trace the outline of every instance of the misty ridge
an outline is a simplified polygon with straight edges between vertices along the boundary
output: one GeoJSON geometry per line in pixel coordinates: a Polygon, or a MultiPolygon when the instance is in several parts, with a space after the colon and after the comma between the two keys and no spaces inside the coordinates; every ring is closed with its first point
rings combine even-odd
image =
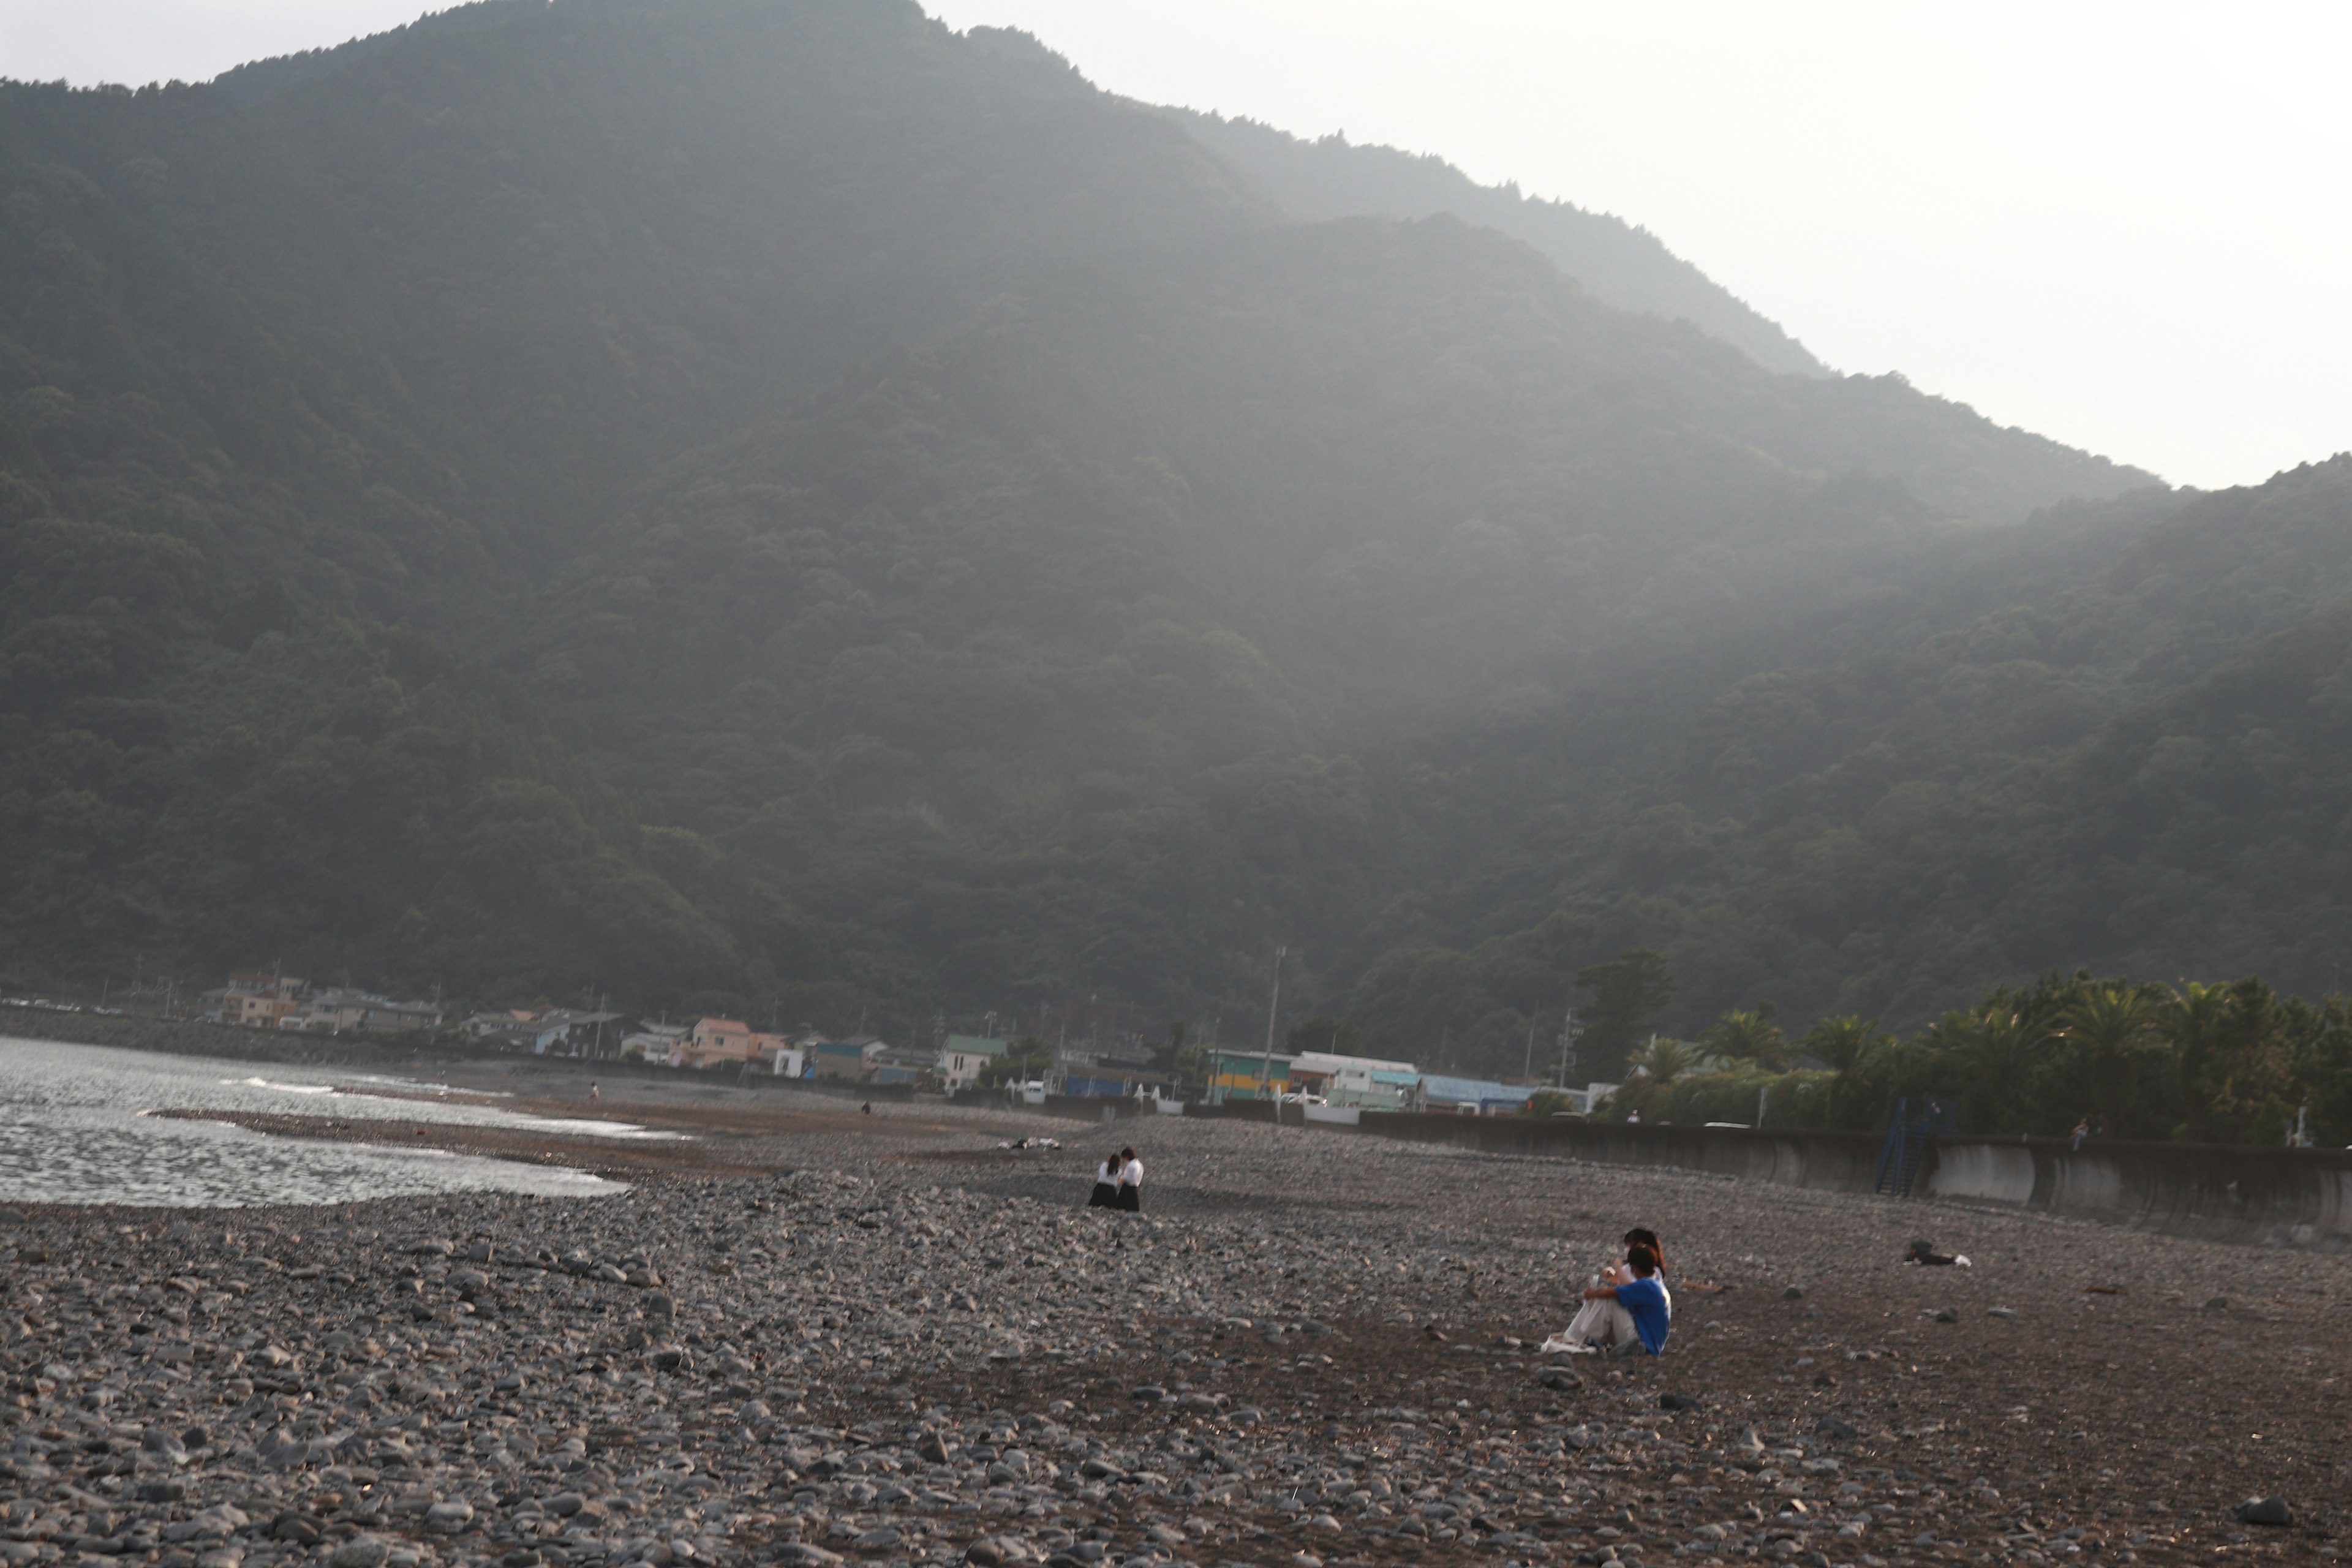
{"type": "MultiPolygon", "coordinates": [[[[506,1006],[604,993],[638,1006],[921,1033],[1077,994],[1245,1035],[1284,942],[1286,1007],[1371,1054],[1510,1072],[1581,995],[1574,977],[1628,951],[1657,954],[1673,984],[1585,1069],[1611,1077],[1651,1026],[1693,1037],[1768,1000],[1796,1041],[1822,1017],[1913,1030],[2009,985],[2062,1030],[2078,968],[2164,983],[2263,977],[2243,1027],[2332,1061],[2341,1020],[2285,999],[2340,991],[2352,913],[2352,456],[2199,494],[1881,377],[1841,375],[1640,228],[1472,182],[1439,161],[1118,99],[1025,34],[951,30],[893,0],[490,0],[362,42],[161,89],[0,85],[0,967],[27,985],[171,964],[194,976],[261,962],[506,1006]]],[[[2152,992],[2126,1056],[2164,1033],[2152,992]]],[[[2285,1079],[2226,1092],[2269,1106],[2285,1079]]]]}

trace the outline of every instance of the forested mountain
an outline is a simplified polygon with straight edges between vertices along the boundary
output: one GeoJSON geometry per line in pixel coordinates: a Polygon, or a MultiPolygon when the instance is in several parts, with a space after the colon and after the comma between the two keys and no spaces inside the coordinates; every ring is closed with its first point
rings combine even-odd
{"type": "Polygon", "coordinates": [[[1309,141],[1251,120],[1180,109],[1167,110],[1194,138],[1233,163],[1288,213],[1308,221],[1359,216],[1421,218],[1443,214],[1511,235],[1532,246],[1602,301],[1622,309],[1683,320],[1743,350],[1767,369],[1791,374],[1824,375],[1824,366],[1776,323],[1756,312],[1643,228],[1565,203],[1525,196],[1515,185],[1482,186],[1442,158],[1375,144],[1350,143],[1339,132],[1309,141]]]}
{"type": "MultiPolygon", "coordinates": [[[[1568,822],[1533,817],[1491,843],[1429,928],[1486,930],[1487,942],[1393,951],[1366,982],[1399,1017],[1427,1011],[1422,993],[1450,986],[1456,1015],[1485,1012],[1496,1040],[1523,1026],[1510,987],[1530,943],[1590,953],[1619,943],[1660,949],[1685,976],[1683,1019],[1769,1000],[1798,1016],[1855,1012],[1912,1023],[1975,999],[1989,978],[2085,967],[2166,980],[2259,973],[2309,995],[2336,989],[2352,914],[2344,899],[2352,795],[2342,763],[2352,750],[2341,694],[2352,592],[2352,456],[2242,489],[2166,503],[2148,498],[2054,520],[2028,572],[1948,572],[1850,626],[1832,625],[1793,661],[1728,684],[1610,802],[1568,822]]],[[[1559,728],[1548,714],[1482,748],[1466,795],[1510,797],[1559,728]]]]}
{"type": "MultiPolygon", "coordinates": [[[[1603,282],[1471,216],[1306,221],[1267,182],[1162,113],[1107,96],[1021,35],[951,32],[894,0],[495,0],[355,45],[169,90],[0,87],[0,929],[19,973],[261,962],[506,1001],[601,989],[646,1005],[778,1008],[824,1025],[975,1016],[1076,992],[1186,1016],[1255,1008],[1275,941],[1305,956],[1289,994],[1409,1054],[1489,1059],[1568,999],[1573,970],[1636,942],[1669,951],[1687,1018],[1767,989],[1787,1007],[1907,1008],[2079,956],[2254,964],[2290,931],[2267,913],[2199,950],[2196,910],[2278,823],[2198,833],[2221,773],[2146,801],[2128,858],[2110,794],[2176,741],[2322,770],[2326,726],[2228,728],[2247,682],[2287,695],[2328,634],[2344,485],[2335,467],[2202,499],[1916,392],[1899,379],[1776,374],[1681,311],[1619,309],[1603,282]]],[[[2326,791],[2293,796],[2305,834],[2326,791]]]]}

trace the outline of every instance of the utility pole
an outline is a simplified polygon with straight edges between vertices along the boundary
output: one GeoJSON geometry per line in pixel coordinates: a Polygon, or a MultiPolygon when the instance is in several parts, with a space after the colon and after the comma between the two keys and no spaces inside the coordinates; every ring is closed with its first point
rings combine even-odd
{"type": "Polygon", "coordinates": [[[1528,1032],[1525,1054],[1523,1063],[1522,1083],[1532,1083],[1532,1048],[1536,1029],[1534,1019],[1531,1015],[1528,1032]]]}
{"type": "MultiPolygon", "coordinates": [[[[1262,1062],[1260,1092],[1270,1095],[1270,1066],[1278,1013],[1281,967],[1286,953],[1286,946],[1277,946],[1274,954],[1273,980],[1269,1010],[1265,1057],[1262,1062]]],[[[1276,1125],[1280,1123],[1280,1105],[1278,1098],[1273,1100],[1276,1125]]]]}

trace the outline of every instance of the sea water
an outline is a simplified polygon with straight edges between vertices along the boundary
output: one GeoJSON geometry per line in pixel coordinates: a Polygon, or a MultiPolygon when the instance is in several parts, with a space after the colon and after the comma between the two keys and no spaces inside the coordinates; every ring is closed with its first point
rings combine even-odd
{"type": "Polygon", "coordinates": [[[375,1075],[0,1037],[0,1202],[179,1206],[324,1204],[396,1195],[474,1190],[581,1196],[615,1194],[627,1187],[582,1172],[404,1146],[391,1136],[422,1122],[518,1128],[604,1137],[660,1137],[627,1124],[553,1120],[446,1100],[389,1098],[433,1089],[375,1075]],[[295,1114],[384,1121],[384,1143],[339,1142],[254,1132],[229,1123],[163,1117],[152,1112],[180,1110],[295,1114]]]}

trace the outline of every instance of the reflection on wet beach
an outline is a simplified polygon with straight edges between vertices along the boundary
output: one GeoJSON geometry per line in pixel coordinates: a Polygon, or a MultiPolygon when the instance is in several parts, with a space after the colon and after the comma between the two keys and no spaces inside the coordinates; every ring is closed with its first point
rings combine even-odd
{"type": "Polygon", "coordinates": [[[0,1037],[0,1202],[236,1207],[262,1204],[323,1204],[413,1194],[482,1190],[558,1195],[608,1195],[626,1187],[583,1172],[381,1143],[277,1138],[223,1122],[152,1114],[158,1111],[281,1112],[296,1104],[350,1121],[383,1121],[390,1140],[397,1124],[439,1123],[534,1130],[613,1139],[670,1138],[627,1123],[548,1119],[434,1097],[433,1088],[385,1077],[273,1066],[268,1077],[254,1074],[250,1064],[0,1037]]]}

